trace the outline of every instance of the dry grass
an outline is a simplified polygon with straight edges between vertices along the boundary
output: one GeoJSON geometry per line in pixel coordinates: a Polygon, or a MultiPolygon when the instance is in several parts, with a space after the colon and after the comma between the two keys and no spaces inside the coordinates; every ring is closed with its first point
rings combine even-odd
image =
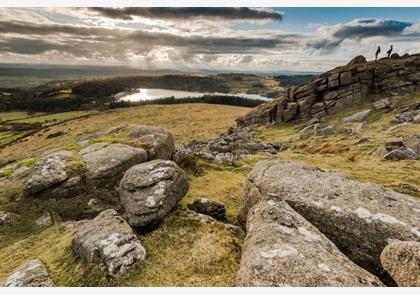
{"type": "Polygon", "coordinates": [[[4,148],[0,150],[0,162],[7,160],[28,158],[36,151],[49,148],[71,145],[75,143],[77,137],[88,133],[92,133],[97,131],[127,122],[135,124],[144,124],[157,126],[166,128],[173,132],[176,138],[177,143],[188,142],[194,139],[200,139],[214,137],[228,128],[235,125],[235,118],[243,115],[249,111],[249,108],[221,105],[199,104],[182,104],[180,105],[151,105],[115,110],[51,127],[47,132],[41,132],[26,138],[22,141],[4,148]],[[59,131],[66,132],[63,136],[54,138],[46,139],[47,135],[59,131]]]}

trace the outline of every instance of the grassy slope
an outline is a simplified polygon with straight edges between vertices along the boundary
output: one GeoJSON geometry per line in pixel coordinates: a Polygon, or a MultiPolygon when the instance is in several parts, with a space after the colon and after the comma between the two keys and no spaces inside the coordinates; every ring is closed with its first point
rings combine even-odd
{"type": "MultiPolygon", "coordinates": [[[[92,264],[88,264],[72,256],[70,246],[72,231],[64,232],[57,224],[47,229],[38,228],[28,221],[31,232],[13,238],[0,253],[0,281],[16,267],[28,259],[39,257],[44,261],[57,285],[74,286],[87,285],[112,286],[233,286],[238,264],[241,241],[236,240],[226,231],[221,223],[207,225],[182,215],[182,210],[176,210],[154,231],[147,233],[140,233],[140,238],[148,253],[148,258],[125,277],[117,280],[107,279],[104,270],[92,264]]],[[[305,140],[298,140],[299,134],[292,124],[282,124],[269,128],[260,126],[257,131],[258,135],[268,141],[290,142],[290,149],[277,155],[278,159],[292,159],[312,164],[319,167],[342,171],[362,181],[374,182],[416,196],[420,196],[413,187],[420,188],[420,161],[387,162],[367,154],[385,143],[387,139],[397,136],[406,136],[418,132],[418,125],[408,125],[389,134],[383,131],[395,114],[375,111],[369,118],[367,126],[355,137],[340,135],[325,137],[315,137],[305,140]],[[361,145],[353,144],[363,136],[369,137],[369,142],[361,145]]],[[[176,106],[151,106],[129,109],[123,109],[85,119],[70,122],[64,126],[53,126],[51,133],[68,128],[72,131],[61,138],[46,141],[45,136],[33,136],[26,142],[15,144],[16,158],[26,157],[34,151],[47,146],[60,146],[74,143],[76,134],[83,134],[119,124],[125,121],[163,126],[175,133],[178,143],[200,138],[213,137],[233,124],[235,118],[248,110],[225,106],[191,105],[178,105],[176,106]]],[[[204,196],[226,203],[228,220],[233,223],[238,210],[242,193],[242,184],[253,165],[265,156],[253,155],[240,160],[237,168],[210,164],[202,161],[198,161],[198,173],[189,172],[190,190],[179,206],[184,206],[195,198],[204,196]]],[[[342,116],[369,107],[368,103],[329,117],[323,125],[339,124],[342,116]]],[[[404,102],[418,100],[419,96],[404,98],[404,102]]],[[[12,154],[12,150],[5,150],[0,154],[4,157],[12,154]]]]}

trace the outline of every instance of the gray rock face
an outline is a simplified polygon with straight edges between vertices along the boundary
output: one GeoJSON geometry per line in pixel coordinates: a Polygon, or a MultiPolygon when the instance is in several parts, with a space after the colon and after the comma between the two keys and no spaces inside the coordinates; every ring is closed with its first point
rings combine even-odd
{"type": "Polygon", "coordinates": [[[398,286],[405,287],[420,287],[420,242],[392,242],[384,249],[381,255],[381,262],[384,268],[398,284],[398,286]]]}
{"type": "Polygon", "coordinates": [[[251,209],[248,215],[246,224],[247,234],[243,248],[240,269],[237,275],[237,286],[271,287],[278,286],[307,287],[330,286],[383,286],[378,278],[356,265],[340,252],[335,245],[318,230],[283,201],[275,197],[267,197],[251,209]]]}
{"type": "Polygon", "coordinates": [[[85,223],[76,233],[72,241],[72,248],[75,255],[84,259],[90,262],[103,262],[106,266],[109,274],[114,276],[123,274],[137,263],[145,259],[146,255],[145,250],[129,225],[119,216],[115,210],[110,209],[102,212],[92,220],[85,223]]]}
{"type": "Polygon", "coordinates": [[[68,179],[68,176],[65,170],[66,163],[66,159],[73,154],[68,151],[59,151],[46,156],[37,162],[33,168],[30,174],[26,183],[26,187],[29,193],[29,194],[33,195],[60,183],[68,179]]]}
{"type": "Polygon", "coordinates": [[[137,139],[146,144],[151,146],[146,148],[149,154],[149,159],[160,159],[167,160],[171,159],[173,152],[175,148],[175,143],[174,136],[167,129],[151,126],[141,125],[137,125],[128,135],[129,137],[137,139]]]}
{"type": "Polygon", "coordinates": [[[347,117],[343,118],[343,122],[346,123],[350,123],[363,122],[372,112],[371,108],[363,111],[355,113],[347,117]]]}
{"type": "Polygon", "coordinates": [[[285,201],[294,209],[313,224],[331,240],[351,259],[364,268],[379,276],[384,275],[379,259],[380,254],[391,238],[403,241],[420,240],[420,201],[407,195],[401,194],[374,184],[358,182],[341,173],[319,169],[308,165],[290,161],[259,161],[249,175],[245,185],[244,200],[238,217],[240,222],[244,225],[248,211],[264,197],[269,194],[285,201]]]}
{"type": "Polygon", "coordinates": [[[158,221],[165,217],[169,212],[184,196],[188,190],[188,181],[185,172],[172,161],[156,160],[134,166],[127,170],[123,178],[120,183],[119,189],[121,204],[125,209],[127,214],[129,224],[133,226],[144,226],[158,221]]]}
{"type": "Polygon", "coordinates": [[[54,285],[53,281],[49,276],[48,272],[45,266],[39,259],[35,259],[27,262],[19,267],[10,275],[6,279],[1,285],[5,287],[53,287],[54,285]]]}
{"type": "Polygon", "coordinates": [[[195,211],[199,213],[208,215],[218,220],[223,220],[226,218],[225,213],[225,208],[224,204],[214,201],[210,200],[207,198],[199,198],[195,200],[192,204],[187,204],[188,209],[195,211]]]}
{"type": "Polygon", "coordinates": [[[126,170],[132,166],[147,161],[148,157],[147,153],[144,149],[136,148],[127,145],[116,143],[118,144],[112,144],[106,147],[83,155],[83,158],[86,163],[87,171],[87,181],[95,185],[103,185],[107,187],[111,186],[118,182],[126,170]]]}

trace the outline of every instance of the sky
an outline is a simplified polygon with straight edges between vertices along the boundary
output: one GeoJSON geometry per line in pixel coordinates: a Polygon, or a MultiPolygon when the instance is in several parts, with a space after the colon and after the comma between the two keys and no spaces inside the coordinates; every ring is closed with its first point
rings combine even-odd
{"type": "Polygon", "coordinates": [[[138,8],[134,7],[104,8],[0,8],[0,62],[9,63],[63,64],[80,65],[120,65],[148,69],[208,70],[221,71],[306,71],[321,72],[346,63],[356,55],[364,55],[369,60],[374,57],[377,46],[381,46],[381,56],[385,56],[388,49],[392,43],[395,52],[401,55],[407,53],[420,53],[420,8],[289,8],[179,7],[138,8]]]}

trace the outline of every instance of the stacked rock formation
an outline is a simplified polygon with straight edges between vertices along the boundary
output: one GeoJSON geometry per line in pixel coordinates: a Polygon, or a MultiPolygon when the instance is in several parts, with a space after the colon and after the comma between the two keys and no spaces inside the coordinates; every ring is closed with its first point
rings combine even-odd
{"type": "Polygon", "coordinates": [[[353,59],[347,66],[338,67],[319,76],[308,83],[300,86],[288,88],[284,96],[258,106],[250,112],[237,120],[238,126],[248,126],[256,124],[272,124],[310,117],[320,118],[328,114],[333,114],[345,108],[367,99],[373,94],[388,95],[404,94],[420,90],[420,53],[400,58],[367,62],[362,58],[353,59]]]}

